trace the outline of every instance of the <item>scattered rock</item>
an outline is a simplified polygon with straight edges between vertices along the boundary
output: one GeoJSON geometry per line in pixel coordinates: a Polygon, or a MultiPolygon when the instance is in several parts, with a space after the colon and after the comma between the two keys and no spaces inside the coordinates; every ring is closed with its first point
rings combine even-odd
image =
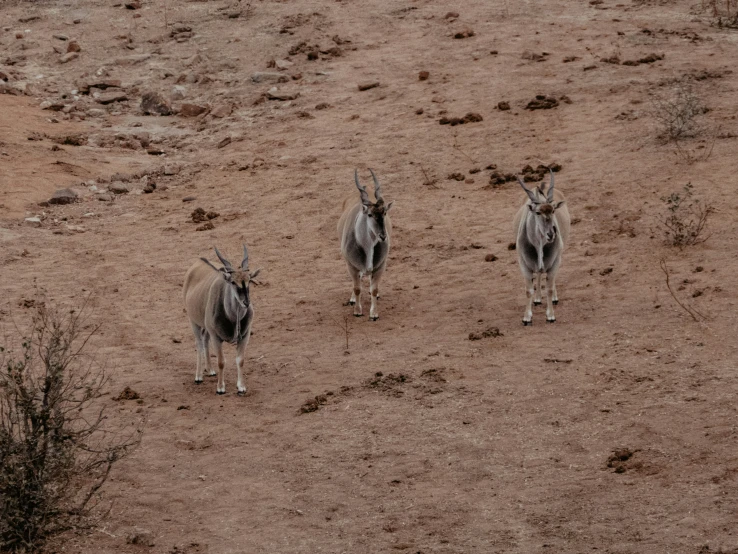
{"type": "Polygon", "coordinates": [[[420,81],[424,81],[428,80],[429,76],[430,75],[428,71],[420,71],[418,75],[418,77],[420,81]]]}
{"type": "Polygon", "coordinates": [[[97,196],[98,201],[110,202],[114,200],[114,199],[113,195],[106,193],[102,193],[97,196]]]}
{"type": "Polygon", "coordinates": [[[444,17],[444,19],[458,19],[460,15],[458,12],[449,11],[444,17]]]}
{"type": "Polygon", "coordinates": [[[81,52],[81,48],[78,42],[73,40],[68,43],[67,49],[67,53],[77,52],[81,52]]]}
{"type": "Polygon", "coordinates": [[[556,98],[543,95],[538,95],[526,105],[526,109],[530,110],[545,109],[551,109],[556,107],[559,105],[559,101],[556,98]]]}
{"type": "Polygon", "coordinates": [[[226,136],[217,144],[217,148],[222,148],[226,146],[232,142],[232,138],[230,136],[226,136]]]}
{"type": "Polygon", "coordinates": [[[58,144],[76,146],[81,146],[87,144],[88,140],[87,135],[80,133],[76,134],[71,134],[63,135],[52,137],[52,140],[58,144]]]}
{"type": "Polygon", "coordinates": [[[152,181],[149,181],[143,189],[143,192],[147,194],[153,193],[156,188],[156,183],[152,181]]]}
{"type": "Polygon", "coordinates": [[[108,92],[99,94],[95,99],[97,103],[105,105],[116,102],[125,101],[129,99],[126,93],[121,91],[122,92],[108,92]]]}
{"type": "Polygon", "coordinates": [[[191,218],[194,223],[200,223],[214,219],[221,215],[217,212],[213,211],[205,212],[206,211],[198,206],[191,214],[191,218]]]}
{"type": "Polygon", "coordinates": [[[260,83],[264,82],[269,83],[284,83],[289,81],[289,78],[285,75],[281,73],[273,72],[256,72],[251,75],[252,82],[256,83],[260,83]]]}
{"type": "Polygon", "coordinates": [[[131,10],[136,10],[141,8],[141,2],[138,0],[133,0],[125,3],[125,8],[131,10]]]}
{"type": "Polygon", "coordinates": [[[183,100],[186,96],[186,88],[181,85],[175,85],[172,89],[171,94],[170,92],[170,97],[173,102],[176,101],[183,100]]]}
{"type": "Polygon", "coordinates": [[[163,97],[158,92],[148,92],[143,95],[142,98],[140,107],[144,115],[155,114],[165,116],[170,115],[172,112],[171,107],[163,97]]]}
{"type": "Polygon", "coordinates": [[[284,70],[288,69],[293,66],[294,66],[294,62],[292,62],[288,60],[276,60],[275,63],[275,67],[279,69],[284,70]]]}
{"type": "Polygon", "coordinates": [[[32,227],[41,227],[42,225],[41,219],[38,217],[29,217],[24,219],[24,224],[25,224],[32,227]]]}
{"type": "Polygon", "coordinates": [[[468,339],[471,341],[481,340],[483,338],[494,338],[504,336],[502,332],[496,327],[490,327],[485,330],[479,333],[470,333],[468,339]]]}
{"type": "Polygon", "coordinates": [[[563,63],[568,63],[576,61],[580,59],[580,57],[576,56],[568,56],[563,59],[563,63]]]}
{"type": "Polygon", "coordinates": [[[69,52],[61,56],[61,57],[59,61],[63,64],[67,63],[79,57],[79,53],[77,52],[69,52]]]}
{"type": "Polygon", "coordinates": [[[97,89],[104,90],[108,88],[120,88],[122,85],[122,81],[115,79],[92,79],[83,82],[78,85],[79,94],[89,94],[92,89],[97,89]]]}
{"type": "Polygon", "coordinates": [[[618,65],[621,63],[619,56],[615,55],[614,55],[607,58],[601,58],[600,62],[618,65]]]}
{"type": "Polygon", "coordinates": [[[196,231],[204,231],[211,230],[215,228],[214,224],[210,221],[209,221],[196,228],[196,231]]]}
{"type": "Polygon", "coordinates": [[[505,111],[510,110],[510,106],[509,102],[505,101],[502,101],[497,104],[497,108],[502,111],[505,111]]]}
{"type": "Polygon", "coordinates": [[[542,62],[547,61],[549,55],[547,52],[537,53],[532,52],[525,50],[522,55],[522,59],[538,62],[542,62]]]}
{"type": "Polygon", "coordinates": [[[327,103],[320,103],[315,106],[316,111],[317,110],[323,110],[327,109],[331,107],[331,105],[327,103]]]}
{"type": "Polygon", "coordinates": [[[213,117],[222,118],[229,116],[233,112],[233,107],[229,104],[224,104],[215,107],[210,113],[213,117]]]}
{"type": "Polygon", "coordinates": [[[155,546],[154,537],[153,533],[146,529],[135,527],[132,531],[126,534],[126,543],[129,544],[150,547],[155,546]]]}
{"type": "Polygon", "coordinates": [[[181,105],[179,111],[179,115],[185,117],[196,117],[205,113],[208,109],[207,107],[195,104],[185,103],[181,105]]]}
{"type": "Polygon", "coordinates": [[[191,202],[197,199],[196,198],[195,196],[187,196],[182,198],[182,202],[191,202]]]}
{"type": "Polygon", "coordinates": [[[58,40],[65,41],[69,40],[69,38],[67,35],[61,34],[53,34],[52,37],[58,40]]]}
{"type": "Polygon", "coordinates": [[[472,37],[476,34],[475,33],[472,29],[468,28],[461,30],[454,33],[453,38],[456,39],[463,39],[472,37]]]}
{"type": "Polygon", "coordinates": [[[77,201],[78,197],[77,193],[71,190],[72,189],[64,188],[56,191],[49,200],[49,204],[56,204],[61,205],[73,203],[77,201]]]}
{"type": "Polygon", "coordinates": [[[119,395],[113,398],[117,401],[126,400],[136,400],[141,398],[139,394],[134,390],[127,386],[119,393],[119,395]]]}
{"type": "Polygon", "coordinates": [[[165,164],[162,170],[163,174],[169,176],[175,175],[179,173],[181,171],[181,167],[179,165],[173,164],[165,164]]]}
{"type": "Polygon", "coordinates": [[[129,185],[125,183],[119,181],[115,181],[108,186],[108,190],[114,194],[119,195],[125,194],[129,193],[131,189],[129,185]]]}
{"type": "Polygon", "coordinates": [[[299,92],[296,91],[292,92],[279,91],[275,86],[267,91],[266,96],[268,99],[272,100],[287,101],[296,99],[299,95],[299,92]]]}
{"type": "Polygon", "coordinates": [[[457,172],[455,172],[448,175],[447,178],[449,180],[463,181],[465,180],[465,176],[461,173],[457,172]]]}
{"type": "Polygon", "coordinates": [[[380,83],[377,81],[374,81],[370,82],[366,82],[358,84],[358,90],[360,91],[364,91],[372,89],[380,86],[380,83]]]}
{"type": "Polygon", "coordinates": [[[649,64],[664,59],[665,55],[652,53],[652,54],[646,56],[637,60],[627,60],[622,62],[622,65],[629,66],[636,66],[642,64],[649,64]]]}
{"type": "Polygon", "coordinates": [[[603,276],[607,275],[613,272],[614,268],[612,267],[608,267],[606,268],[605,268],[598,273],[602,276],[603,276]]]}
{"type": "Polygon", "coordinates": [[[490,253],[485,256],[485,262],[493,262],[497,260],[498,258],[497,256],[491,253],[490,253]]]}

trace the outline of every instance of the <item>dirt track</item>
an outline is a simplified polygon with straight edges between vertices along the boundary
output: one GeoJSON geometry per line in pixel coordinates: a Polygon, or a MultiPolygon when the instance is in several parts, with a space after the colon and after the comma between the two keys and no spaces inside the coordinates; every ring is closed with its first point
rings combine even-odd
{"type": "Polygon", "coordinates": [[[111,397],[128,385],[143,395],[143,403],[110,401],[112,413],[127,419],[137,412],[146,422],[142,446],[119,465],[103,493],[115,505],[104,530],[67,538],[66,552],[141,552],[124,538],[134,525],[152,530],[158,553],[294,552],[531,553],[545,552],[678,553],[738,552],[738,489],[736,343],[735,212],[738,31],[710,27],[711,17],[687,2],[464,2],[459,17],[444,18],[450,6],[439,1],[260,1],[237,8],[225,2],[153,2],[133,11],[111,2],[80,0],[71,9],[58,2],[6,2],[0,9],[0,67],[27,96],[0,95],[0,276],[5,296],[0,325],[23,316],[22,300],[34,298],[36,285],[55,301],[77,303],[93,291],[96,317],[106,324],[92,347],[113,374],[111,397]],[[226,397],[216,396],[214,377],[196,387],[194,343],[180,294],[188,265],[217,246],[235,258],[243,241],[249,245],[252,267],[263,267],[264,286],[251,289],[257,317],[246,360],[248,395],[236,397],[233,348],[227,347],[226,397]],[[490,187],[490,163],[505,174],[542,163],[561,163],[557,179],[575,223],[560,275],[556,325],[544,325],[544,308],[535,309],[533,327],[521,326],[525,297],[512,243],[512,217],[525,196],[515,182],[490,187]],[[381,291],[379,322],[349,318],[350,281],[339,253],[335,225],[355,167],[377,171],[386,200],[394,200],[392,253],[381,291]],[[723,138],[687,140],[694,152],[712,148],[710,159],[689,164],[657,140],[650,97],[684,76],[710,109],[702,118],[723,138]],[[666,210],[660,198],[688,183],[715,208],[706,243],[680,250],[664,245],[657,223],[666,210]],[[234,109],[225,117],[142,116],[138,104],[147,90],[169,94],[181,74],[187,103],[234,109]],[[101,106],[92,96],[71,97],[81,81],[119,78],[129,100],[101,106]],[[87,180],[103,192],[116,172],[128,175],[131,192],[100,202],[87,180]],[[82,46],[79,58],[60,65],[54,33],[64,33],[82,46]],[[676,295],[707,317],[697,323],[671,299],[659,264],[665,258],[676,295]],[[72,185],[81,197],[74,205],[39,207],[56,189],[72,185]],[[197,207],[218,212],[213,230],[198,232],[189,215],[197,207]],[[546,111],[524,109],[538,93],[571,100],[546,111]],[[633,66],[601,62],[612,56],[634,61],[656,52],[665,59],[633,66]],[[282,72],[286,83],[253,83],[256,71],[282,72]],[[484,120],[450,127],[439,119],[480,113],[484,120]],[[634,452],[617,473],[607,462],[615,450],[634,452]],[[51,138],[79,133],[89,138],[80,146],[57,144],[51,138]],[[287,102],[262,97],[272,87],[300,95],[287,102]],[[40,109],[42,100],[76,106],[68,113],[40,109]],[[305,402],[325,394],[317,412],[300,413],[305,402]],[[191,27],[192,36],[171,37],[178,24],[191,27]],[[494,326],[502,336],[468,339],[494,326]],[[284,70],[269,67],[269,60],[289,61],[284,70]],[[22,222],[42,214],[40,229],[22,222]],[[357,85],[374,81],[380,86],[359,92],[357,85]],[[152,194],[140,192],[152,180],[158,185],[152,194]],[[149,147],[133,136],[149,132],[149,147]]]}

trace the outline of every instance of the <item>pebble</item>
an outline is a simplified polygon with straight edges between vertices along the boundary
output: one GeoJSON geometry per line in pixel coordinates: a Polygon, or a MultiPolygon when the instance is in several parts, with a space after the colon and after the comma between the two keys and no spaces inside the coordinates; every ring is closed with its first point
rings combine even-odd
{"type": "Polygon", "coordinates": [[[64,188],[56,191],[49,200],[49,204],[58,204],[60,205],[73,203],[77,201],[78,197],[77,193],[71,190],[72,189],[64,188]]]}
{"type": "Polygon", "coordinates": [[[291,92],[279,91],[275,86],[267,91],[266,95],[268,99],[275,100],[279,100],[283,101],[294,100],[299,96],[299,92],[291,92]]]}
{"type": "Polygon", "coordinates": [[[175,85],[172,89],[170,96],[173,101],[183,100],[186,96],[187,89],[183,86],[179,85],[175,85]]]}
{"type": "Polygon", "coordinates": [[[63,55],[60,59],[60,63],[67,63],[79,57],[79,53],[77,52],[67,52],[69,53],[63,55]]]}
{"type": "Polygon", "coordinates": [[[34,227],[41,227],[42,223],[41,224],[41,219],[38,217],[29,217],[24,219],[24,223],[27,225],[34,227]]]}
{"type": "Polygon", "coordinates": [[[208,108],[195,104],[185,103],[180,106],[179,115],[186,117],[195,117],[200,115],[206,112],[208,108]]]}
{"type": "Polygon", "coordinates": [[[171,107],[165,99],[157,92],[148,92],[143,95],[140,106],[144,114],[156,114],[166,116],[172,113],[171,107]]]}
{"type": "Polygon", "coordinates": [[[252,82],[257,83],[268,82],[281,83],[289,81],[289,77],[283,74],[275,72],[257,72],[252,74],[251,78],[252,82]]]}
{"type": "Polygon", "coordinates": [[[109,191],[115,194],[126,194],[130,192],[130,186],[120,181],[117,181],[110,184],[108,188],[109,191]]]}

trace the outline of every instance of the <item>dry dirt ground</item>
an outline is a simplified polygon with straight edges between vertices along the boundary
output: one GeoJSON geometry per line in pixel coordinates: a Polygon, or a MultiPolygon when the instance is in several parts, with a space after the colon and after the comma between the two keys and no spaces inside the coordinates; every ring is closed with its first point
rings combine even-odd
{"type": "Polygon", "coordinates": [[[193,1],[142,0],[141,9],[127,9],[121,0],[5,1],[0,7],[0,69],[8,78],[0,98],[0,276],[3,291],[2,326],[26,316],[25,302],[42,290],[50,300],[76,305],[92,293],[95,318],[105,324],[91,348],[110,373],[110,422],[141,418],[144,439],[133,455],[118,464],[102,495],[114,505],[106,523],[90,534],[66,536],[58,552],[255,553],[712,553],[738,550],[738,430],[736,360],[736,222],[738,30],[715,27],[711,12],[696,1],[469,0],[454,6],[435,0],[193,1]],[[236,397],[233,349],[227,345],[227,395],[216,396],[214,379],[194,385],[195,347],[180,294],[188,266],[217,246],[235,259],[243,241],[250,247],[252,267],[263,267],[264,286],[251,289],[257,317],[246,359],[248,395],[236,397]],[[521,326],[525,298],[510,223],[524,196],[516,182],[490,186],[491,163],[504,175],[541,163],[561,163],[556,186],[566,194],[574,224],[559,280],[557,323],[546,326],[543,307],[535,310],[533,327],[521,326]],[[394,200],[392,250],[381,291],[379,322],[348,317],[349,282],[334,230],[355,167],[369,183],[368,166],[378,173],[387,200],[394,200]],[[714,206],[706,242],[680,250],[665,244],[658,223],[665,213],[664,197],[691,182],[697,196],[714,206]],[[699,136],[681,141],[686,153],[659,141],[652,97],[667,94],[680,82],[708,106],[699,136]],[[196,117],[141,115],[141,96],[153,90],[168,99],[179,81],[184,102],[212,109],[196,117]],[[79,194],[78,203],[40,206],[57,189],[70,186],[79,194]],[[219,213],[210,230],[198,231],[189,214],[198,207],[219,213]],[[126,533],[136,526],[152,531],[154,547],[126,544],[126,533]],[[684,305],[699,312],[695,320],[672,299],[659,264],[665,258],[674,293],[684,305]],[[552,110],[524,109],[539,93],[561,100],[552,110]],[[438,121],[477,112],[484,120],[451,127],[438,121]],[[141,402],[111,400],[126,385],[141,393],[141,402]],[[283,83],[251,81],[261,71],[282,73],[283,83]],[[60,63],[71,39],[82,47],[76,60],[60,63]],[[664,58],[635,66],[602,61],[642,59],[653,53],[664,58]],[[121,80],[120,87],[81,92],[106,80],[121,80]],[[108,196],[107,187],[120,180],[131,192],[108,196]],[[607,464],[618,450],[629,450],[628,460],[607,464]],[[110,92],[123,92],[126,99],[100,104],[110,92]],[[469,340],[495,326],[502,335],[469,340]],[[39,215],[40,228],[23,222],[39,215]]]}

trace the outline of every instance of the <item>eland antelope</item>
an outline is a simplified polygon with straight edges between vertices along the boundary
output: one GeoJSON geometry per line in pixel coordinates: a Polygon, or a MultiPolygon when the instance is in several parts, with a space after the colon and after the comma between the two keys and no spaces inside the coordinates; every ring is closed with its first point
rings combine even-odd
{"type": "Polygon", "coordinates": [[[570,227],[570,216],[562,193],[554,188],[554,174],[550,170],[550,184],[547,192],[544,196],[543,184],[530,190],[518,176],[518,181],[526,193],[528,198],[515,215],[513,226],[516,237],[516,246],[519,264],[525,281],[527,298],[527,306],[522,320],[524,325],[532,325],[532,304],[541,305],[541,275],[546,272],[547,311],[546,320],[550,323],[556,322],[553,307],[558,301],[555,279],[568,238],[570,227]],[[533,276],[537,276],[537,286],[534,291],[533,276]]]}
{"type": "Polygon", "coordinates": [[[217,394],[225,394],[224,361],[222,347],[223,341],[236,344],[237,388],[239,397],[246,392],[242,374],[244,352],[249,340],[254,311],[250,302],[249,285],[259,273],[260,269],[251,274],[248,268],[248,253],[245,244],[243,250],[243,259],[239,268],[234,268],[215,247],[215,252],[222,264],[223,268],[217,268],[206,259],[202,258],[190,267],[185,277],[183,291],[186,311],[190,319],[197,348],[196,384],[202,383],[204,367],[207,367],[209,376],[215,375],[211,365],[209,349],[211,340],[216,349],[218,365],[217,394]]]}
{"type": "Polygon", "coordinates": [[[359,191],[359,199],[354,196],[345,199],[343,206],[343,212],[339,220],[337,228],[341,244],[341,252],[346,261],[349,273],[353,282],[353,290],[349,301],[354,307],[354,316],[359,317],[363,315],[361,301],[361,276],[368,275],[370,279],[370,293],[371,297],[370,320],[378,320],[377,300],[379,296],[378,286],[385,269],[390,246],[391,225],[388,214],[394,202],[385,203],[381,193],[381,187],[373,171],[369,168],[374,182],[374,202],[371,201],[365,187],[360,184],[357,170],[355,170],[355,184],[359,191]]]}

